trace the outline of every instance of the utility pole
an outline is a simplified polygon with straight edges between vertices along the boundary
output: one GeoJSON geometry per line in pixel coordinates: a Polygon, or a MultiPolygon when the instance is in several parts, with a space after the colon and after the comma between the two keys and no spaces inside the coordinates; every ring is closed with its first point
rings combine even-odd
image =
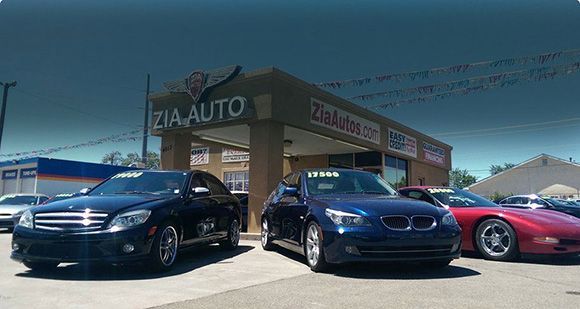
{"type": "Polygon", "coordinates": [[[6,107],[7,103],[8,91],[10,87],[14,87],[18,84],[17,83],[16,81],[13,81],[9,83],[5,82],[5,83],[0,82],[0,85],[3,86],[3,97],[1,110],[0,115],[0,150],[1,148],[1,144],[3,132],[3,130],[5,118],[6,107]]]}
{"type": "Polygon", "coordinates": [[[150,75],[151,74],[147,73],[146,95],[145,98],[145,112],[144,123],[143,132],[142,153],[142,162],[145,166],[147,162],[147,144],[148,140],[149,122],[149,99],[148,99],[150,87],[150,75]]]}

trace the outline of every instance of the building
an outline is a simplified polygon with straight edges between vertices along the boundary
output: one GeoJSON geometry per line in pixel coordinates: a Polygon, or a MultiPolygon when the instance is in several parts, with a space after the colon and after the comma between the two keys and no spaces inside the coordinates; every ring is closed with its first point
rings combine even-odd
{"type": "Polygon", "coordinates": [[[232,189],[249,190],[249,232],[259,232],[259,218],[264,201],[284,175],[297,169],[336,167],[363,169],[380,174],[394,186],[417,185],[447,185],[451,161],[452,147],[406,126],[356,105],[275,68],[270,68],[239,74],[239,65],[211,71],[195,71],[184,79],[163,83],[169,91],[152,94],[150,98],[153,104],[152,134],[162,138],[161,163],[163,169],[198,169],[208,171],[221,179],[232,189]]]}
{"type": "Polygon", "coordinates": [[[505,171],[486,178],[468,187],[469,190],[477,194],[489,197],[494,194],[508,195],[533,194],[543,194],[563,198],[574,197],[579,198],[580,194],[580,164],[576,163],[571,160],[566,160],[545,154],[541,154],[505,171]]]}
{"type": "Polygon", "coordinates": [[[62,193],[78,192],[82,188],[92,187],[112,175],[124,171],[131,169],[127,167],[65,160],[37,157],[33,158],[13,161],[0,162],[0,171],[1,175],[0,186],[0,195],[15,193],[38,193],[45,194],[50,196],[55,194],[62,193]]]}

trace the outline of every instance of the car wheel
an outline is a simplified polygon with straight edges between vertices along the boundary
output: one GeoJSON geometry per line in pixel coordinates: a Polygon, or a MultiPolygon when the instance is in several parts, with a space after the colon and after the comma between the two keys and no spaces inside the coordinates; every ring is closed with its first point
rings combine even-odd
{"type": "Polygon", "coordinates": [[[327,271],[329,268],[329,266],[325,259],[324,249],[322,239],[322,231],[320,227],[316,222],[312,221],[308,225],[306,233],[305,244],[305,254],[307,262],[310,267],[312,271],[319,272],[327,271]]]}
{"type": "Polygon", "coordinates": [[[227,250],[233,250],[238,247],[239,242],[240,238],[240,227],[238,221],[234,219],[235,220],[232,220],[229,226],[228,231],[227,239],[219,243],[221,247],[227,250]]]}
{"type": "Polygon", "coordinates": [[[25,266],[33,271],[46,271],[55,269],[59,264],[58,262],[36,262],[24,261],[23,263],[25,266]]]}
{"type": "Polygon", "coordinates": [[[422,262],[421,264],[429,268],[442,268],[446,267],[450,264],[452,260],[437,260],[439,261],[434,261],[422,262]]]}
{"type": "Polygon", "coordinates": [[[485,259],[501,261],[508,261],[516,259],[518,257],[519,253],[516,234],[512,227],[504,221],[497,219],[491,219],[483,222],[479,225],[476,231],[476,243],[480,253],[482,254],[485,259]]]}
{"type": "Polygon", "coordinates": [[[171,224],[166,224],[157,230],[151,252],[154,269],[158,271],[168,271],[173,265],[177,256],[179,240],[177,229],[171,224]]]}
{"type": "Polygon", "coordinates": [[[263,249],[267,251],[270,251],[274,249],[274,245],[271,238],[270,233],[270,227],[269,222],[267,218],[262,219],[261,234],[261,244],[263,249]]]}

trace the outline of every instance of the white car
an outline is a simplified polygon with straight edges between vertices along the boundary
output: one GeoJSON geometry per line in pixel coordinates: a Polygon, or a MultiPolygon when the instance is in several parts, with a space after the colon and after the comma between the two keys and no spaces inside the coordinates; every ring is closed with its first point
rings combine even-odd
{"type": "Polygon", "coordinates": [[[10,230],[12,230],[14,226],[15,217],[17,217],[19,213],[21,213],[27,209],[41,204],[48,200],[48,196],[41,194],[8,194],[0,197],[0,228],[7,228],[10,230]]]}

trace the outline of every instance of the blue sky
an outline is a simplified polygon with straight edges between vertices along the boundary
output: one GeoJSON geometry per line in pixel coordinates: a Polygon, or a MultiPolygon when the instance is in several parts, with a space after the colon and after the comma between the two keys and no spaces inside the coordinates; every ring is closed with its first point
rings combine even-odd
{"type": "MultiPolygon", "coordinates": [[[[151,72],[153,90],[160,90],[162,81],[178,78],[197,68],[206,69],[239,63],[247,71],[267,66],[275,66],[307,81],[315,82],[418,70],[450,65],[580,48],[580,5],[577,0],[511,1],[484,0],[430,1],[248,1],[129,0],[74,1],[55,0],[5,0],[0,3],[0,81],[18,80],[18,87],[11,89],[1,152],[9,153],[84,142],[88,140],[133,130],[142,124],[145,74],[151,72]]],[[[456,135],[435,135],[453,146],[453,166],[471,170],[479,177],[487,176],[488,165],[523,161],[542,152],[580,161],[580,120],[553,122],[580,117],[580,73],[562,79],[533,83],[435,102],[379,111],[384,115],[428,134],[475,131],[456,135]],[[552,123],[491,132],[486,129],[548,122],[552,123]]],[[[120,144],[110,144],[56,153],[52,157],[98,162],[104,153],[117,149],[124,153],[140,151],[140,141],[120,144]]],[[[398,88],[411,85],[382,83],[367,87],[343,89],[334,93],[344,96],[398,88]]],[[[150,138],[150,150],[159,149],[159,138],[150,138]]],[[[446,77],[447,81],[464,76],[446,77]]]]}

